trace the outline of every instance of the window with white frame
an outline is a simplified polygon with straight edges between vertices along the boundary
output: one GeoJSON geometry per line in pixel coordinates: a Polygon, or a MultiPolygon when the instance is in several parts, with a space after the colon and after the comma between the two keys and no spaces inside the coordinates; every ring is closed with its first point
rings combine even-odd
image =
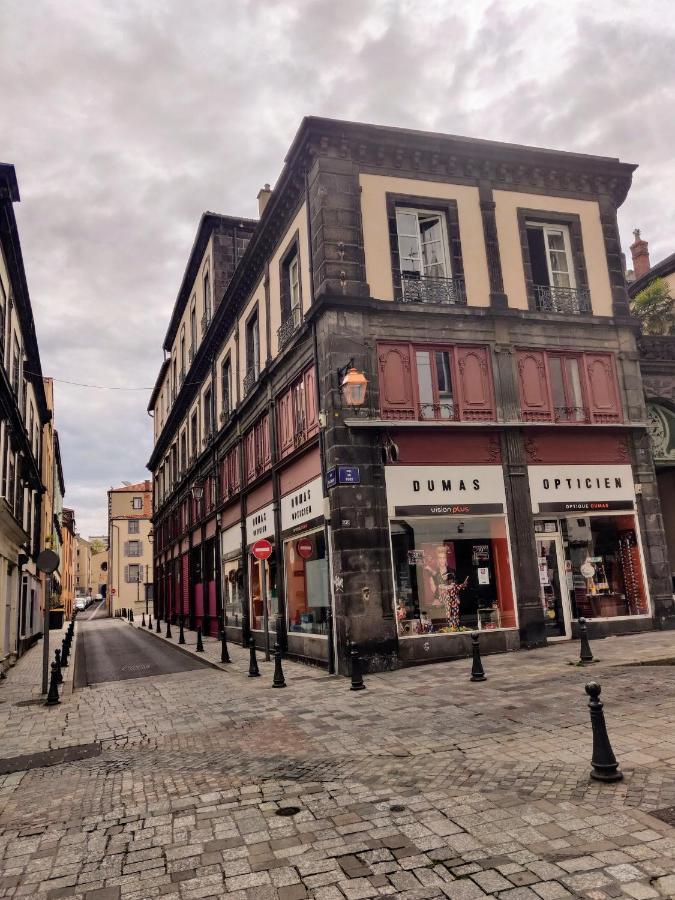
{"type": "Polygon", "coordinates": [[[229,357],[222,363],[221,374],[221,390],[222,412],[221,414],[223,419],[228,416],[231,409],[231,365],[229,357]]]}
{"type": "Polygon", "coordinates": [[[295,311],[300,309],[301,298],[300,297],[300,281],[299,260],[297,251],[288,264],[288,273],[289,291],[291,315],[296,315],[295,311]]]}
{"type": "Polygon", "coordinates": [[[132,500],[132,508],[135,509],[142,509],[143,507],[143,498],[141,497],[134,497],[132,500]]]}
{"type": "Polygon", "coordinates": [[[421,276],[435,278],[450,277],[452,275],[445,217],[442,212],[430,211],[399,207],[396,211],[396,216],[400,269],[402,276],[421,276]]]}
{"type": "Polygon", "coordinates": [[[140,540],[131,540],[127,542],[127,551],[126,555],[130,557],[136,557],[141,556],[141,544],[140,540]]]}
{"type": "Polygon", "coordinates": [[[539,223],[527,221],[526,228],[533,284],[555,288],[572,289],[576,287],[569,229],[566,225],[539,223]]]}

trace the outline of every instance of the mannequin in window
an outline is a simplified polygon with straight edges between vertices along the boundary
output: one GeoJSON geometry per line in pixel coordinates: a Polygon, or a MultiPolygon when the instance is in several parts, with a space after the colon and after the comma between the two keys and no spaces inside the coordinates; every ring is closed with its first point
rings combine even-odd
{"type": "Polygon", "coordinates": [[[468,575],[461,584],[458,584],[454,572],[448,572],[446,578],[446,583],[439,588],[439,593],[446,611],[448,625],[451,630],[459,630],[460,620],[460,592],[465,589],[469,581],[468,575]]]}

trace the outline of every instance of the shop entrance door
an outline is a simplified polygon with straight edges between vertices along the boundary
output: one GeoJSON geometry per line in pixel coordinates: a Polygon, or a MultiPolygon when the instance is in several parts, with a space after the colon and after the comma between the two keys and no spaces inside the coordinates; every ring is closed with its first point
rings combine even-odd
{"type": "Polygon", "coordinates": [[[571,638],[571,615],[569,593],[564,566],[564,556],[560,532],[536,535],[536,545],[539,571],[540,597],[544,613],[547,640],[562,640],[571,638]]]}

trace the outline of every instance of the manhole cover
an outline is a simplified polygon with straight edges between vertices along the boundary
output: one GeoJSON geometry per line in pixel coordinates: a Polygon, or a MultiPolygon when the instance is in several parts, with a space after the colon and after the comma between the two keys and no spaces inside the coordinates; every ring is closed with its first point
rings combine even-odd
{"type": "Polygon", "coordinates": [[[671,806],[663,809],[651,811],[649,814],[671,826],[675,826],[675,806],[671,806]]]}
{"type": "Polygon", "coordinates": [[[275,815],[283,817],[288,817],[297,815],[301,811],[301,807],[291,806],[283,807],[276,810],[275,815]]]}

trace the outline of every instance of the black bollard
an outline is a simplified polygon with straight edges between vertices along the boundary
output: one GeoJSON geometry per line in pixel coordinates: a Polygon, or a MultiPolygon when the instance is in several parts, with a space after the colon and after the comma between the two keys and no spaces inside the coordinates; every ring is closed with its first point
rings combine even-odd
{"type": "Polygon", "coordinates": [[[161,633],[160,622],[160,620],[159,616],[156,620],[156,633],[161,633]]]}
{"type": "Polygon", "coordinates": [[[152,630],[153,627],[152,622],[152,618],[150,613],[149,615],[148,622],[147,626],[149,630],[152,630]]]}
{"type": "Polygon", "coordinates": [[[142,616],[142,618],[141,627],[145,628],[146,627],[145,616],[143,611],[142,616]]]}
{"type": "Polygon", "coordinates": [[[286,684],[282,668],[282,658],[281,649],[278,643],[274,643],[274,658],[275,662],[273,682],[273,688],[285,688],[286,684]]]}
{"type": "Polygon", "coordinates": [[[259,677],[260,675],[257,662],[256,653],[255,641],[253,637],[249,638],[250,660],[248,676],[251,677],[259,677]]]}
{"type": "Polygon", "coordinates": [[[231,663],[228,650],[227,641],[227,637],[224,625],[221,631],[221,663],[231,663]]]}
{"type": "Polygon", "coordinates": [[[54,661],[51,665],[51,675],[48,694],[45,705],[56,705],[60,703],[58,691],[57,672],[57,666],[54,661]]]}
{"type": "Polygon", "coordinates": [[[60,664],[61,668],[67,668],[69,663],[70,643],[67,638],[62,642],[61,659],[60,664]]]}
{"type": "Polygon", "coordinates": [[[602,689],[597,682],[590,682],[585,685],[585,690],[589,697],[589,705],[593,736],[593,746],[591,778],[602,781],[611,782],[624,779],[620,770],[608,737],[603,709],[603,703],[598,699],[602,689]]]}
{"type": "Polygon", "coordinates": [[[201,626],[198,626],[197,631],[197,637],[196,652],[204,652],[204,648],[202,638],[202,630],[201,626]]]}
{"type": "Polygon", "coordinates": [[[55,660],[57,668],[56,670],[57,674],[57,684],[63,684],[64,680],[61,671],[61,652],[58,648],[53,652],[55,652],[55,660]]]}
{"type": "Polygon", "coordinates": [[[478,682],[485,681],[486,677],[481,660],[479,644],[479,635],[476,631],[471,634],[472,646],[472,667],[470,680],[473,682],[478,682]]]}
{"type": "Polygon", "coordinates": [[[186,642],[184,634],[184,618],[185,617],[181,616],[179,622],[179,633],[178,644],[185,644],[186,642]]]}
{"type": "Polygon", "coordinates": [[[352,642],[350,654],[351,662],[351,682],[350,691],[357,691],[364,690],[366,686],[363,679],[361,660],[356,643],[352,642]]]}
{"type": "Polygon", "coordinates": [[[130,615],[130,620],[133,624],[134,620],[134,615],[133,610],[130,610],[129,617],[130,615]]]}
{"type": "Polygon", "coordinates": [[[172,637],[170,620],[168,619],[167,618],[166,629],[166,635],[165,633],[166,638],[171,639],[172,637]]]}
{"type": "Polygon", "coordinates": [[[579,625],[580,643],[580,661],[582,665],[593,662],[594,658],[590,646],[587,631],[587,620],[581,616],[578,621],[579,625]]]}

